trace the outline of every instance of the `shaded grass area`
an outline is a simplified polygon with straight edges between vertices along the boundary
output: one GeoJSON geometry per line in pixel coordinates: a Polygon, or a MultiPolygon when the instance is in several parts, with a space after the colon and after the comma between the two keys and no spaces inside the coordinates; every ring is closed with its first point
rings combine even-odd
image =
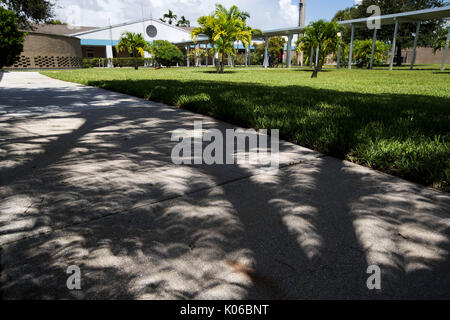
{"type": "Polygon", "coordinates": [[[91,70],[49,71],[42,74],[63,80],[81,83],[124,93],[185,108],[245,127],[260,129],[280,129],[280,134],[283,139],[344,159],[361,164],[417,182],[449,191],[450,172],[450,74],[431,68],[421,70],[400,72],[357,70],[329,70],[320,74],[317,80],[310,79],[310,72],[303,69],[286,70],[280,69],[271,70],[235,69],[221,75],[211,73],[212,69],[203,68],[193,69],[179,68],[155,70],[91,70]]]}

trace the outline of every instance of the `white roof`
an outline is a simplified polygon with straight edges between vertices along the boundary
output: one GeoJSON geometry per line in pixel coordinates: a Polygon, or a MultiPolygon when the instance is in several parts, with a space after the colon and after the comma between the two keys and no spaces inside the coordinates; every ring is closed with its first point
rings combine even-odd
{"type": "Polygon", "coordinates": [[[163,24],[169,27],[171,27],[179,31],[181,31],[190,34],[190,32],[182,28],[160,21],[152,19],[144,19],[146,20],[139,19],[141,20],[136,20],[119,24],[109,26],[105,27],[77,33],[71,34],[71,36],[79,36],[97,32],[121,27],[135,24],[140,23],[147,23],[147,22],[151,23],[156,22],[160,24],[163,24]]]}

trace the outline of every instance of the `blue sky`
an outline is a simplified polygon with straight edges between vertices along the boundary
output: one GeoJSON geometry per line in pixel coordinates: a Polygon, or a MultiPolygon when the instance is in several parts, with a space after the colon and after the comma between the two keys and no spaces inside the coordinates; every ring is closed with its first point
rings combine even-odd
{"type": "MultiPolygon", "coordinates": [[[[307,20],[314,21],[323,18],[329,20],[333,17],[335,13],[339,10],[353,5],[355,1],[353,0],[310,0],[308,4],[310,6],[307,10],[307,20]]],[[[296,3],[296,1],[291,1],[292,3],[296,3]]]]}
{"type": "MultiPolygon", "coordinates": [[[[271,29],[296,25],[298,21],[298,0],[56,0],[57,5],[56,14],[57,18],[74,25],[97,26],[107,26],[110,19],[112,25],[142,18],[142,11],[146,17],[160,18],[168,9],[172,9],[178,16],[184,16],[195,24],[198,17],[212,12],[216,2],[229,6],[235,3],[242,9],[250,12],[251,16],[249,23],[252,27],[263,29],[271,29]]],[[[337,10],[353,5],[356,0],[307,0],[306,7],[306,17],[307,23],[321,18],[331,19],[337,10]]]]}

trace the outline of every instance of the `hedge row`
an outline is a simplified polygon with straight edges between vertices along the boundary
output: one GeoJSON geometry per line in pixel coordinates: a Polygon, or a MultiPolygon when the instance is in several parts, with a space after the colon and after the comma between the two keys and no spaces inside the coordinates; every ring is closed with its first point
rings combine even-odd
{"type": "MultiPolygon", "coordinates": [[[[135,63],[134,58],[91,58],[87,59],[83,59],[83,67],[85,68],[100,67],[104,67],[108,66],[108,61],[112,61],[114,67],[134,67],[135,63]]],[[[139,67],[147,65],[153,65],[154,61],[152,58],[137,58],[137,62],[139,67]]]]}

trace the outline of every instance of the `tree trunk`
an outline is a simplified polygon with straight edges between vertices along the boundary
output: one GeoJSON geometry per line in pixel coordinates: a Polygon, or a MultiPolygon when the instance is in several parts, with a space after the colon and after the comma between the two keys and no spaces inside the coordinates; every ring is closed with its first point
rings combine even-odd
{"type": "Polygon", "coordinates": [[[134,61],[135,67],[134,65],[135,70],[138,70],[137,55],[135,52],[133,53],[134,61]]]}
{"type": "Polygon", "coordinates": [[[220,73],[224,73],[225,58],[225,54],[223,53],[222,52],[222,57],[221,68],[220,73]]]}
{"type": "Polygon", "coordinates": [[[214,55],[214,60],[217,73],[221,72],[220,71],[220,61],[221,60],[217,59],[216,58],[214,55]]]}
{"type": "Polygon", "coordinates": [[[397,57],[397,61],[396,66],[400,67],[401,65],[402,67],[402,49],[401,44],[397,44],[397,55],[396,53],[397,57]]]}
{"type": "Polygon", "coordinates": [[[317,65],[319,66],[315,66],[313,73],[311,77],[312,78],[317,78],[319,71],[321,71],[322,67],[322,65],[317,65]]]}

